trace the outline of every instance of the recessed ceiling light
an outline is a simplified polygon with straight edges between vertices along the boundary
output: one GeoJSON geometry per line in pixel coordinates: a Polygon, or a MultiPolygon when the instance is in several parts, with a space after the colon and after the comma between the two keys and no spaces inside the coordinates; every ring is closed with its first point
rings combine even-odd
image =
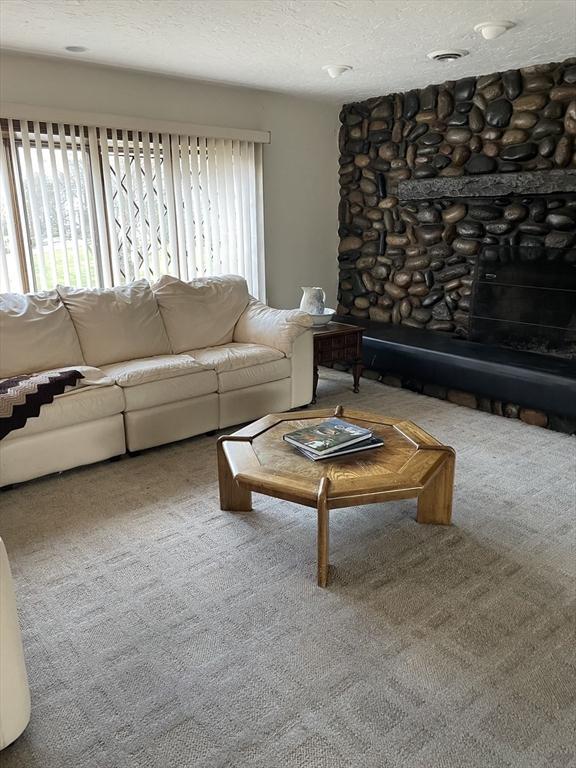
{"type": "Polygon", "coordinates": [[[469,54],[469,51],[462,49],[448,49],[444,50],[439,50],[428,53],[426,57],[434,61],[439,61],[448,62],[457,60],[469,54]]]}
{"type": "Polygon", "coordinates": [[[88,48],[84,46],[75,45],[65,46],[65,50],[72,53],[81,53],[85,52],[89,49],[88,48]]]}
{"type": "Polygon", "coordinates": [[[503,20],[493,21],[485,22],[475,25],[474,30],[482,35],[487,40],[492,40],[498,38],[508,30],[516,26],[514,22],[503,20]]]}
{"type": "Polygon", "coordinates": [[[344,73],[353,69],[352,66],[343,64],[329,64],[322,67],[322,70],[328,73],[329,76],[333,79],[340,77],[344,73]]]}

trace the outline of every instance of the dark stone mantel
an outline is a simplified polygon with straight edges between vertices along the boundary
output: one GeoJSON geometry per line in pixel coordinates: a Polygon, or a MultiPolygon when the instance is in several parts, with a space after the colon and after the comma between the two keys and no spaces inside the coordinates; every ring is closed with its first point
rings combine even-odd
{"type": "Polygon", "coordinates": [[[576,170],[559,170],[539,171],[498,174],[486,174],[453,178],[430,178],[405,180],[398,183],[398,198],[402,201],[465,197],[500,197],[510,195],[548,194],[561,192],[576,192],[576,170]]]}

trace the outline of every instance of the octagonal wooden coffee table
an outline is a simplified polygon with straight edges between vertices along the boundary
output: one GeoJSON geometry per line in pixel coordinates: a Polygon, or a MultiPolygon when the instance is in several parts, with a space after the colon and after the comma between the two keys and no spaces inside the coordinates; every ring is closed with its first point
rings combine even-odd
{"type": "Polygon", "coordinates": [[[329,511],[333,509],[417,497],[417,522],[450,525],[451,519],[455,455],[454,449],[442,444],[411,421],[397,419],[338,406],[335,410],[314,410],[269,415],[229,435],[221,436],[218,441],[218,470],[221,509],[227,511],[251,511],[251,492],[261,493],[317,509],[317,532],[318,586],[327,586],[329,569],[329,511]],[[383,447],[334,459],[314,462],[302,456],[282,439],[285,433],[319,422],[334,415],[370,429],[385,441],[383,447]]]}

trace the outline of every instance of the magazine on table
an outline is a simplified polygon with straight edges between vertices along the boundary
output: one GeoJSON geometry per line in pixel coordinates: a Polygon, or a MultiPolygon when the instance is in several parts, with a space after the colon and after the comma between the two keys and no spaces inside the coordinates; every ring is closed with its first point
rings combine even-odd
{"type": "Polygon", "coordinates": [[[302,449],[316,456],[325,456],[344,448],[366,440],[372,436],[371,430],[356,425],[338,418],[334,417],[313,426],[307,427],[285,434],[283,439],[295,447],[302,449]]]}
{"type": "Polygon", "coordinates": [[[303,448],[294,445],[295,449],[300,453],[307,458],[316,461],[320,461],[328,459],[335,459],[341,456],[353,454],[384,446],[384,442],[380,437],[372,436],[367,439],[340,449],[321,456],[315,454],[303,448]]]}

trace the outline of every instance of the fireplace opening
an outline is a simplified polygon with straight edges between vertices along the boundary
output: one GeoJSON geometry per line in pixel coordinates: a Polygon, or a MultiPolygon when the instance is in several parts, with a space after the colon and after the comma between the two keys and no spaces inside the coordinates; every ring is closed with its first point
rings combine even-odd
{"type": "Polygon", "coordinates": [[[576,360],[576,264],[573,250],[505,245],[485,245],[475,263],[470,319],[470,341],[576,360]]]}

